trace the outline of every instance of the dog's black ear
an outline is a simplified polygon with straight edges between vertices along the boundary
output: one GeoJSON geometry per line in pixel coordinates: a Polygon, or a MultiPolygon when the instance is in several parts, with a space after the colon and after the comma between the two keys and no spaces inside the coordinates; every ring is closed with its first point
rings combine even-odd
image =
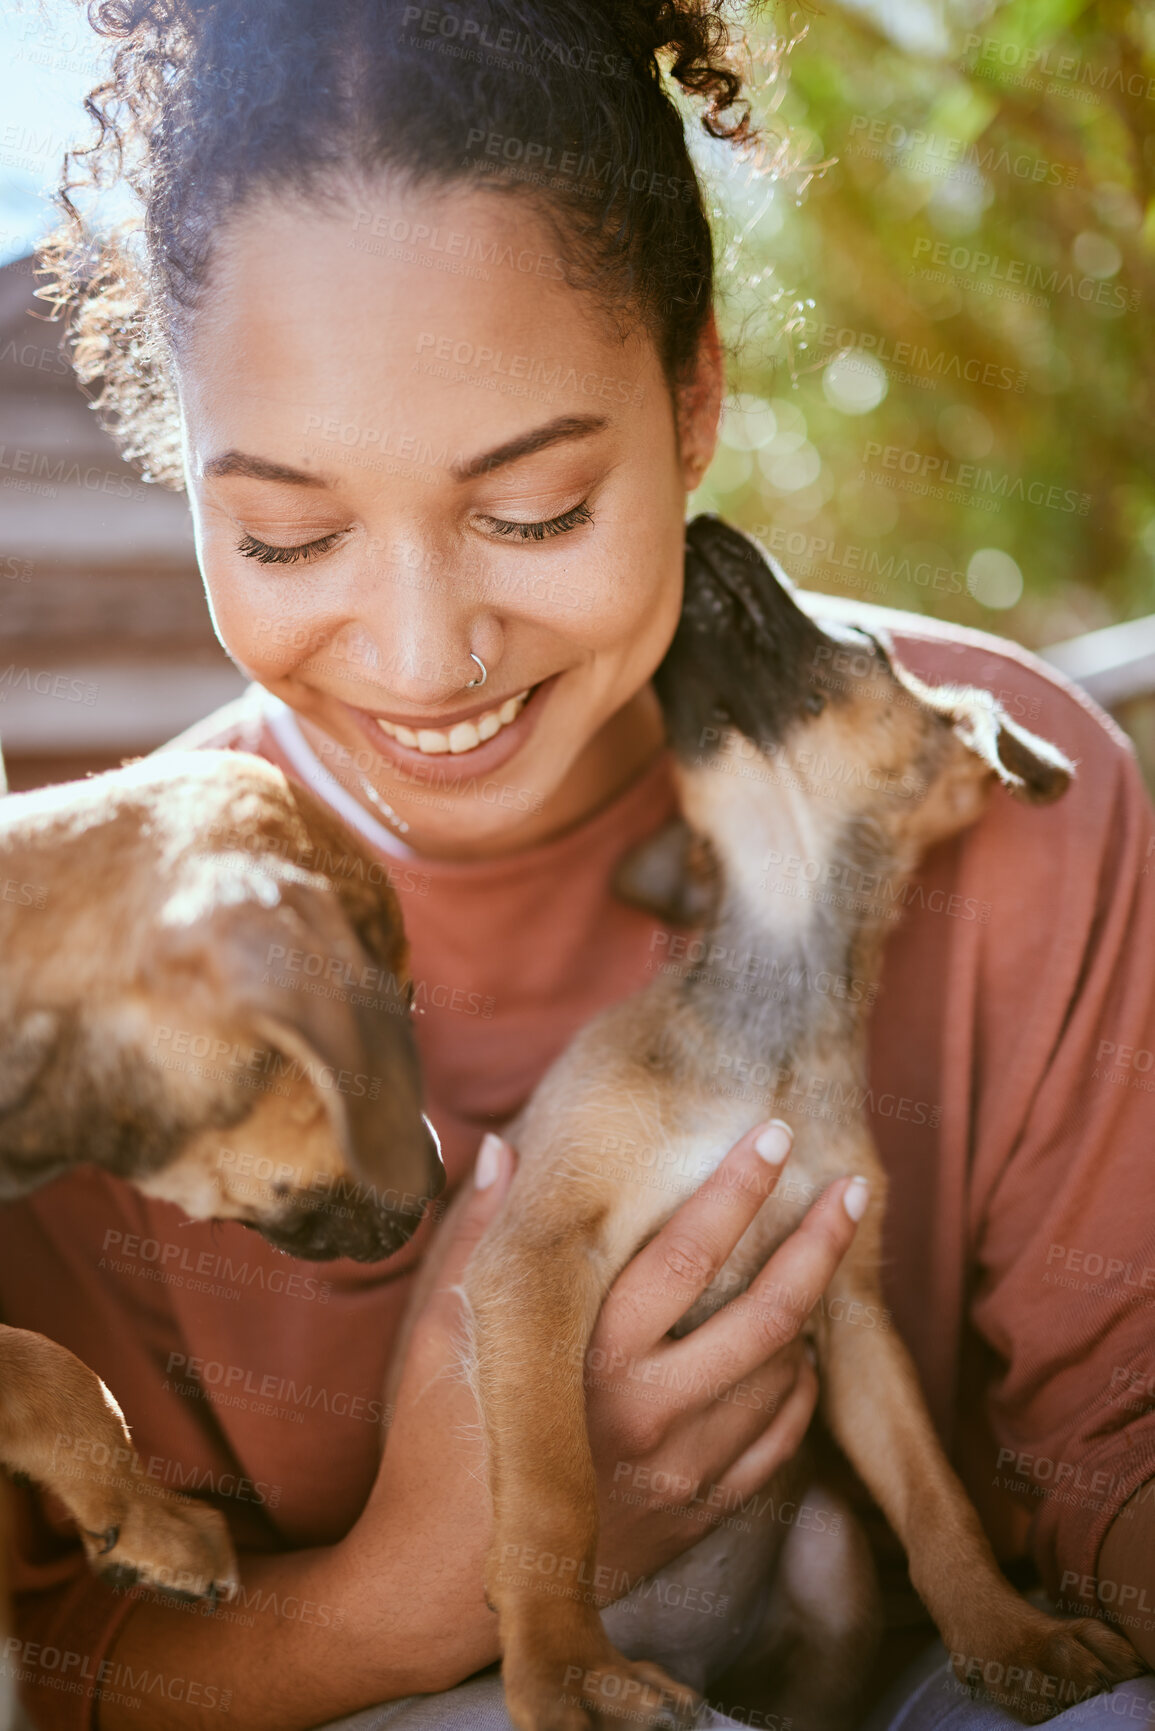
{"type": "Polygon", "coordinates": [[[958,739],[988,767],[1011,793],[1031,804],[1049,804],[1065,794],[1075,773],[1074,765],[1056,746],[1016,724],[988,692],[968,688],[953,705],[953,728],[958,739]]]}
{"type": "Polygon", "coordinates": [[[715,909],[718,885],[717,864],[707,843],[695,834],[680,816],[622,856],[612,883],[619,898],[676,925],[699,927],[707,922],[715,909]]]}
{"type": "Polygon", "coordinates": [[[351,1172],[416,1196],[430,1194],[436,1143],[422,1113],[419,1067],[409,1010],[410,984],[379,965],[361,943],[334,892],[303,874],[248,873],[248,882],[210,872],[201,904],[191,909],[183,895],[163,911],[150,984],[165,997],[186,1003],[198,1026],[241,1030],[242,1039],[282,1055],[312,1087],[328,1116],[337,1143],[351,1172]]]}

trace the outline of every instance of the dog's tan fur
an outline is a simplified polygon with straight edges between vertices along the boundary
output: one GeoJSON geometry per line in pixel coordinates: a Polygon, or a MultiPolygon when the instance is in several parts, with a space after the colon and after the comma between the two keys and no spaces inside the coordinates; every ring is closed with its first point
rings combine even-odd
{"type": "MultiPolygon", "coordinates": [[[[381,865],[327,809],[264,760],[232,752],[168,753],[91,780],[0,800],[0,876],[20,891],[0,904],[0,1201],[21,1195],[83,1162],[95,1163],[198,1218],[234,1219],[307,1256],[382,1256],[408,1238],[443,1181],[435,1137],[424,1119],[408,1007],[407,952],[399,906],[381,865]],[[293,951],[311,961],[296,975],[283,965],[293,951]],[[263,1181],[237,1175],[274,1171],[263,1181]]],[[[101,1380],[62,1346],[31,1332],[0,1326],[0,1463],[51,1490],[72,1514],[94,1567],[192,1595],[230,1592],[237,1570],[226,1522],[217,1511],[148,1483],[132,1469],[132,1444],[119,1407],[101,1380]]]]}
{"type": "MultiPolygon", "coordinates": [[[[724,1055],[822,1079],[822,1097],[861,1100],[865,1071],[865,999],[789,986],[767,1002],[739,993],[699,973],[661,979],[589,1024],[555,1065],[508,1133],[521,1157],[504,1209],[475,1252],[466,1275],[496,1524],[486,1590],[499,1615],[507,1702],[518,1731],[571,1731],[621,1722],[658,1726],[692,1710],[693,1695],[654,1665],[629,1661],[610,1643],[588,1583],[595,1578],[598,1504],[584,1417],[583,1360],[600,1306],[616,1275],[742,1134],[786,1103],[752,1104],[717,1091],[718,1059],[724,1055]],[[659,1185],[643,1157],[625,1172],[625,1149],[661,1154],[659,1185]],[[560,1560],[548,1581],[516,1559],[543,1555],[560,1560]]],[[[683,813],[714,860],[710,936],[731,953],[778,957],[804,982],[820,975],[874,981],[887,921],[882,895],[800,899],[763,888],[759,864],[771,848],[831,867],[906,878],[927,849],[978,818],[996,781],[1035,801],[1057,797],[1071,768],[1056,750],[1015,728],[985,693],[929,690],[896,666],[883,645],[859,635],[851,662],[865,671],[843,682],[829,676],[838,656],[794,621],[800,641],[814,645],[799,697],[807,702],[752,763],[747,738],[727,725],[709,753],[680,750],[683,813]]],[[[1126,1641],[1095,1620],[1059,1622],[1024,1602],[1000,1574],[978,1519],[935,1436],[910,1358],[893,1331],[831,1323],[829,1304],[806,1324],[820,1363],[823,1418],[907,1549],[912,1577],[952,1652],[1058,1677],[1078,1690],[1094,1690],[1142,1669],[1126,1641]]],[[[681,1329],[691,1329],[750,1280],[825,1185],[849,1173],[871,1178],[871,1203],[827,1298],[880,1307],[879,1258],[886,1181],[863,1113],[848,1113],[841,1122],[797,1122],[788,1200],[771,1197],[681,1329]]],[[[862,1629],[869,1620],[856,1557],[844,1549],[823,1593],[806,1586],[807,1566],[781,1552],[782,1527],[764,1535],[747,1590],[794,1571],[794,1605],[825,1603],[825,1636],[849,1637],[850,1671],[863,1664],[862,1629]]],[[[832,1638],[812,1652],[806,1725],[842,1723],[856,1683],[832,1638]]],[[[701,1681],[685,1629],[664,1656],[679,1677],[701,1681]]],[[[716,1567],[741,1570],[737,1538],[706,1542],[716,1567]]],[[[765,1608],[769,1632],[789,1626],[782,1593],[765,1608]]],[[[741,1657],[734,1649],[711,1656],[715,1674],[741,1657]]],[[[698,550],[711,558],[710,530],[698,550]]]]}

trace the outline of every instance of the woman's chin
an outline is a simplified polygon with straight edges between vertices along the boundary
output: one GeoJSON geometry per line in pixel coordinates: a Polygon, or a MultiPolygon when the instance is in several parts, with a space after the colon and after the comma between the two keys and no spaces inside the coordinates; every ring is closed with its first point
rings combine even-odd
{"type": "Polygon", "coordinates": [[[510,796],[508,804],[489,800],[479,790],[431,795],[427,802],[390,796],[385,789],[377,790],[407,827],[402,837],[419,854],[448,858],[486,857],[526,845],[550,795],[528,787],[509,786],[497,790],[510,796]]]}

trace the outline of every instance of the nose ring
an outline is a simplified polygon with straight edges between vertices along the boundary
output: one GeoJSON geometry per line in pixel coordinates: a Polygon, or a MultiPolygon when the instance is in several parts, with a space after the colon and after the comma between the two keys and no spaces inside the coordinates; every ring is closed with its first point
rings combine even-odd
{"type": "Polygon", "coordinates": [[[487,679],[487,670],[484,664],[479,657],[471,652],[471,659],[476,662],[481,671],[480,678],[476,677],[465,683],[464,689],[468,689],[483,686],[487,679]]]}

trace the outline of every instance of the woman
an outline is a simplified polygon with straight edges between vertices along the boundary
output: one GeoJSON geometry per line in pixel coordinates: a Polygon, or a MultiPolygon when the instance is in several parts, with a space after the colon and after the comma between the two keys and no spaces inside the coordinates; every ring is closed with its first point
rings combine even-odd
{"type": "MultiPolygon", "coordinates": [[[[65,294],[76,288],[79,368],[104,380],[129,448],[152,475],[188,487],[202,571],[220,637],[254,690],[183,743],[253,749],[310,783],[374,844],[401,897],[412,949],[429,1109],[443,1140],[451,1188],[467,1179],[481,1132],[500,1128],[554,1055],[597,1008],[644,983],[669,934],[609,889],[615,862],[674,804],[650,681],[679,611],[685,499],[712,453],[723,386],[707,224],[681,121],[658,80],[661,52],[711,132],[742,137],[738,86],[707,0],[474,0],[430,9],[396,0],[118,0],[95,8],[98,29],[120,41],[95,166],[143,198],[144,247],[101,261],[56,249],[65,294]]],[[[300,1731],[378,1702],[381,1724],[503,1725],[493,1618],[480,1593],[489,1517],[469,1393],[453,1378],[459,1317],[452,1284],[501,1199],[514,1155],[487,1135],[437,1290],[417,1319],[380,1460],[380,1393],[427,1228],[390,1263],[295,1266],[233,1226],[193,1226],[165,1206],[89,1172],[7,1210],[0,1221],[0,1312],[77,1350],[116,1387],[144,1472],[214,1497],[244,1551],[242,1600],[208,1617],[116,1594],[85,1571],[65,1526],[29,1502],[17,1658],[43,1725],[125,1730],[217,1724],[225,1707],[249,1731],[300,1731]]],[[[1142,1272],[1148,1231],[1134,1200],[1144,1154],[1142,1100],[1108,1056],[1155,1047],[1151,969],[1129,966],[1125,931],[1147,956],[1155,921],[1144,872],[1150,814],[1122,737],[1028,656],[962,631],[897,620],[901,652],[917,672],[995,687],[1021,717],[1083,764],[1079,786],[1060,807],[1026,814],[999,797],[975,830],[928,861],[890,946],[875,1024],[870,1108],[893,1183],[888,1293],[940,1425],[1008,1561],[1031,1557],[1065,1609],[1095,1606],[1095,1577],[1146,1583],[1155,1431],[1112,1396],[1145,1366],[1147,1325],[1123,1269],[1142,1272]],[[1106,1251],[1122,1265],[1100,1291],[1054,1282],[1073,1257],[1106,1251]],[[1054,1479],[1099,1493],[1049,1495],[1054,1479]]],[[[697,1486],[720,1484],[747,1497],[793,1452],[814,1409],[814,1373],[797,1339],[803,1308],[732,1307],[730,1368],[757,1399],[675,1394],[689,1344],[665,1340],[671,1294],[688,1304],[747,1223],[751,1178],[781,1164],[789,1136],[759,1125],[615,1285],[590,1362],[627,1363],[619,1379],[591,1375],[590,1423],[602,1484],[602,1561],[616,1581],[652,1572],[702,1534],[697,1486]],[[620,1494],[623,1463],[631,1483],[691,1487],[678,1495],[620,1494]]],[[[763,1290],[821,1291],[855,1231],[844,1184],[833,1186],[780,1251],[763,1290]]],[[[1001,1713],[916,1680],[926,1721],[1001,1713]]]]}

